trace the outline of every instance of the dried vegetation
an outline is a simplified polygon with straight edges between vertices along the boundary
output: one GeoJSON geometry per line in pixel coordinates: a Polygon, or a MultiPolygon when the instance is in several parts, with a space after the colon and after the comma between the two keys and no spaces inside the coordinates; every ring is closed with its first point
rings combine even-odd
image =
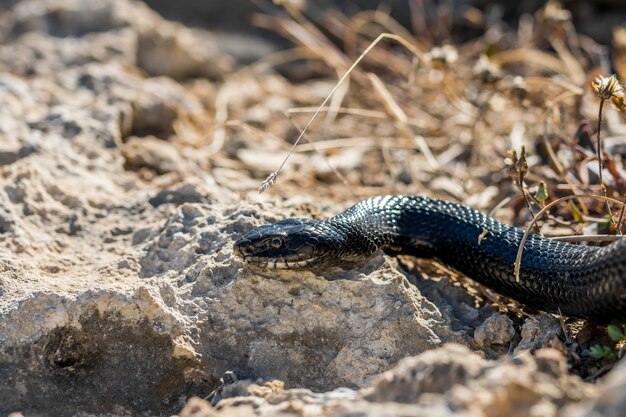
{"type": "MultiPolygon", "coordinates": [[[[256,24],[277,30],[299,46],[270,56],[229,76],[221,87],[216,104],[215,131],[210,146],[214,168],[237,169],[249,186],[251,178],[261,181],[279,168],[293,145],[293,153],[282,168],[274,195],[291,195],[296,188],[334,201],[348,193],[358,198],[385,193],[421,193],[453,199],[487,211],[496,208],[495,215],[523,225],[541,208],[558,197],[580,194],[602,195],[601,177],[608,195],[621,201],[626,190],[621,142],[626,126],[623,120],[624,101],[618,76],[609,78],[611,58],[616,64],[626,59],[617,47],[613,53],[575,32],[567,12],[551,1],[534,16],[523,16],[516,30],[476,9],[465,10],[466,29],[451,28],[446,10],[415,11],[415,15],[436,13],[437,21],[429,25],[416,23],[414,36],[383,12],[366,11],[349,18],[331,11],[324,15],[322,27],[311,24],[292,3],[284,4],[285,14],[256,16],[256,24]],[[598,169],[599,114],[603,114],[603,171],[598,169]],[[455,41],[451,33],[459,34],[466,41],[455,41]],[[598,109],[608,100],[612,108],[598,109]]],[[[555,207],[547,220],[540,222],[546,234],[577,234],[584,230],[603,232],[609,220],[603,201],[578,201],[555,207]]],[[[618,223],[619,207],[613,212],[613,223],[618,223]]],[[[616,30],[616,37],[626,34],[616,30]]]]}
{"type": "MultiPolygon", "coordinates": [[[[626,197],[626,174],[623,161],[626,154],[626,106],[620,80],[626,79],[626,27],[614,31],[614,48],[609,50],[576,32],[568,11],[551,1],[533,16],[523,15],[515,27],[474,7],[463,11],[463,27],[452,25],[451,9],[413,9],[413,31],[408,30],[381,11],[364,11],[349,18],[334,11],[321,11],[314,25],[293,2],[282,2],[283,13],[256,16],[255,24],[277,31],[296,45],[293,49],[276,53],[227,77],[218,93],[212,142],[207,144],[217,181],[239,184],[242,193],[260,186],[275,198],[306,194],[314,201],[337,202],[336,211],[366,196],[390,193],[424,194],[462,202],[519,226],[535,225],[535,232],[598,245],[624,232],[622,202],[626,197]]],[[[578,357],[599,333],[585,329],[578,339],[567,338],[570,354],[578,357]]],[[[594,377],[604,372],[603,366],[586,366],[582,373],[594,377]]],[[[451,273],[435,265],[436,272],[451,273]]],[[[482,290],[483,298],[494,299],[482,290]]]]}

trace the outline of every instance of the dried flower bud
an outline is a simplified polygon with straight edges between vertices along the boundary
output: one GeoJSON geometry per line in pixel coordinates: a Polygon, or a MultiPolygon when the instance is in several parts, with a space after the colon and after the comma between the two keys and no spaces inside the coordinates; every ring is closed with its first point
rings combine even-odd
{"type": "Polygon", "coordinates": [[[592,81],[592,86],[597,93],[600,98],[606,100],[610,99],[615,93],[623,91],[621,86],[618,81],[614,74],[608,77],[599,76],[592,81]]]}
{"type": "Polygon", "coordinates": [[[520,185],[522,183],[524,178],[528,172],[528,165],[527,161],[526,156],[525,146],[522,146],[519,159],[516,164],[517,173],[518,173],[520,185]]]}
{"type": "Polygon", "coordinates": [[[435,67],[443,68],[455,63],[458,59],[459,56],[456,48],[450,45],[444,45],[440,47],[435,47],[430,50],[425,56],[426,60],[432,63],[435,67]]]}
{"type": "Polygon", "coordinates": [[[615,75],[608,76],[610,77],[599,76],[592,81],[592,86],[602,100],[610,100],[614,107],[621,112],[626,112],[626,101],[623,88],[617,79],[615,75]]]}
{"type": "Polygon", "coordinates": [[[517,170],[518,158],[516,150],[512,149],[507,151],[507,157],[505,160],[506,171],[511,178],[516,179],[517,175],[517,170]]]}

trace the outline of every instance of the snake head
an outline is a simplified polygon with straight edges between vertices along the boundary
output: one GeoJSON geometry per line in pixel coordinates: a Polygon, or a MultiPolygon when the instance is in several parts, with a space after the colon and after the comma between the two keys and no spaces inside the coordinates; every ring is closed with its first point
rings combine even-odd
{"type": "Polygon", "coordinates": [[[274,269],[312,269],[323,267],[332,266],[332,249],[337,246],[336,237],[332,240],[324,230],[324,223],[317,220],[292,218],[269,225],[264,225],[251,230],[234,243],[234,252],[247,263],[258,267],[274,269]]]}

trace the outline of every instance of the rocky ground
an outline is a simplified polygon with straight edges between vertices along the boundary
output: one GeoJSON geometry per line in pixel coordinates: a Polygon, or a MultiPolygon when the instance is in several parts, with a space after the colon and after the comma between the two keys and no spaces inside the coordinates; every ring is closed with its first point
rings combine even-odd
{"type": "MultiPolygon", "coordinates": [[[[349,183],[365,180],[350,191],[360,196],[386,192],[424,192],[418,181],[433,183],[433,189],[450,196],[467,195],[437,173],[396,172],[399,178],[416,177],[399,188],[379,184],[380,166],[367,148],[345,147],[325,155],[294,153],[274,190],[259,196],[258,183],[279,165],[290,144],[278,141],[295,130],[283,113],[293,107],[317,106],[334,85],[333,77],[311,77],[296,83],[289,80],[297,65],[277,72],[258,65],[245,68],[212,33],[167,21],[142,3],[127,0],[22,0],[0,15],[0,414],[21,413],[26,416],[71,415],[292,416],[413,416],[424,415],[495,416],[619,416],[626,407],[626,367],[621,363],[596,383],[587,382],[609,369],[595,363],[583,372],[574,358],[586,340],[573,341],[570,328],[555,317],[490,302],[490,294],[439,270],[380,256],[354,270],[323,276],[308,272],[263,273],[246,268],[232,253],[232,242],[249,228],[288,216],[328,216],[354,203],[326,163],[342,171],[349,183]]],[[[379,136],[394,136],[394,120],[366,122],[379,136]]],[[[492,199],[475,199],[474,206],[486,210],[492,199]]],[[[354,130],[356,125],[339,120],[337,129],[354,130]]],[[[484,186],[482,197],[494,190],[484,186]]]]}

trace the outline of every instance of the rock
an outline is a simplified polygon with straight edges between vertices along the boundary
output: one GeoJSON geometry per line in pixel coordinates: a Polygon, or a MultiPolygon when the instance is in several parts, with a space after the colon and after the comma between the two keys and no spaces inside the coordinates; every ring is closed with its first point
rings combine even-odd
{"type": "Polygon", "coordinates": [[[279,380],[265,381],[261,379],[254,383],[250,380],[238,380],[234,372],[228,371],[224,375],[220,380],[220,385],[206,398],[211,400],[211,406],[216,404],[224,399],[245,396],[254,396],[264,398],[280,393],[284,392],[284,382],[279,380]]]}
{"type": "Polygon", "coordinates": [[[582,404],[571,405],[562,411],[561,416],[586,417],[618,417],[623,416],[626,409],[626,396],[624,395],[626,391],[626,362],[622,359],[612,371],[609,375],[599,382],[598,391],[598,395],[594,398],[582,404]]]}
{"type": "Polygon", "coordinates": [[[168,78],[160,78],[144,79],[133,71],[129,71],[117,65],[106,65],[95,64],[84,66],[73,71],[69,71],[60,76],[59,82],[67,90],[78,90],[81,94],[72,95],[70,99],[75,101],[77,105],[86,105],[91,101],[96,100],[101,101],[105,112],[114,112],[118,114],[121,134],[126,137],[132,134],[140,136],[154,135],[166,140],[175,130],[173,125],[179,115],[201,114],[206,110],[197,98],[190,94],[179,84],[168,78]]]}
{"type": "MultiPolygon", "coordinates": [[[[224,195],[217,196],[212,194],[217,187],[215,183],[210,178],[204,183],[192,178],[184,181],[182,184],[177,184],[169,188],[161,190],[153,197],[149,199],[149,203],[154,207],[159,207],[160,205],[167,204],[181,205],[185,203],[212,203],[224,198],[224,195]]],[[[232,199],[232,195],[226,194],[232,199]]]]}
{"type": "Polygon", "coordinates": [[[182,164],[184,163],[178,154],[177,148],[166,142],[155,137],[131,137],[123,146],[121,150],[125,160],[125,168],[132,170],[136,170],[142,168],[147,168],[153,170],[158,174],[162,174],[170,172],[179,172],[183,171],[182,164]]]}
{"type": "Polygon", "coordinates": [[[509,343],[516,335],[513,322],[509,317],[503,314],[493,314],[486,319],[474,332],[474,339],[479,347],[485,347],[493,345],[504,345],[509,343]]]}
{"type": "Polygon", "coordinates": [[[202,304],[194,307],[199,319],[196,324],[202,346],[198,348],[210,368],[220,373],[230,368],[238,374],[263,377],[272,376],[283,380],[291,386],[304,386],[319,390],[343,386],[358,387],[398,361],[408,350],[417,353],[449,340],[457,340],[462,336],[444,325],[445,319],[436,308],[407,283],[403,275],[384,264],[382,258],[372,261],[369,272],[353,271],[339,273],[330,281],[309,272],[287,271],[283,273],[256,271],[241,267],[241,261],[233,257],[231,250],[232,239],[250,226],[259,224],[259,219],[246,217],[252,212],[269,219],[271,214],[244,205],[224,212],[196,205],[187,204],[182,206],[179,214],[170,218],[158,236],[148,244],[146,255],[140,260],[143,276],[157,276],[180,288],[177,292],[184,298],[196,299],[202,297],[202,304]],[[216,361],[217,351],[223,359],[216,361]]]}
{"type": "Polygon", "coordinates": [[[213,408],[207,401],[197,397],[193,397],[189,399],[184,409],[180,412],[179,417],[215,417],[217,413],[213,408]]]}
{"type": "MultiPolygon", "coordinates": [[[[9,24],[5,39],[16,39],[32,32],[44,33],[56,38],[45,38],[44,45],[53,42],[61,47],[51,49],[37,46],[29,51],[41,50],[51,56],[58,54],[66,57],[60,61],[66,66],[66,62],[83,64],[91,60],[108,60],[120,52],[124,60],[132,58],[134,63],[152,76],[164,75],[179,79],[196,76],[215,78],[231,67],[231,60],[220,51],[215,38],[205,31],[192,30],[176,23],[165,20],[141,2],[122,0],[108,0],[104,1],[90,0],[23,0],[18,3],[9,14],[3,17],[9,24]],[[119,33],[119,40],[106,49],[90,49],[89,35],[106,31],[119,33]],[[80,37],[84,39],[77,41],[72,40],[80,37]],[[122,31],[128,27],[132,31],[122,31]]],[[[40,43],[41,37],[30,38],[28,42],[35,45],[40,43]]],[[[95,36],[99,41],[116,35],[107,34],[103,37],[95,36]]]]}
{"type": "Polygon", "coordinates": [[[462,345],[448,344],[441,348],[402,360],[397,366],[381,375],[372,386],[359,391],[339,390],[318,394],[303,389],[292,389],[276,392],[262,391],[258,393],[248,388],[244,396],[224,399],[213,408],[207,401],[191,399],[180,416],[228,416],[247,415],[268,416],[272,415],[289,416],[426,416],[430,415],[447,416],[557,416],[560,410],[565,410],[567,404],[580,404],[594,394],[595,389],[586,386],[579,378],[568,374],[565,359],[560,352],[553,349],[540,350],[534,357],[528,353],[514,359],[508,358],[497,361],[485,360],[462,345]]]}
{"type": "Polygon", "coordinates": [[[426,352],[415,358],[406,359],[394,369],[382,375],[367,396],[370,401],[394,401],[418,403],[443,402],[454,410],[465,411],[473,415],[513,416],[534,415],[554,415],[559,408],[571,401],[579,401],[591,394],[593,390],[587,390],[580,378],[568,374],[565,359],[557,350],[536,358],[528,354],[518,358],[499,361],[486,361],[463,346],[448,345],[438,351],[426,352]],[[556,366],[548,367],[545,362],[556,361],[556,366]],[[398,381],[395,389],[392,381],[398,381]],[[547,414],[537,414],[540,410],[547,414]]]}
{"type": "Polygon", "coordinates": [[[449,344],[444,349],[427,351],[416,357],[403,359],[395,368],[381,375],[372,388],[366,395],[366,399],[375,402],[396,402],[407,403],[416,402],[423,393],[443,393],[456,384],[464,385],[475,378],[485,363],[484,359],[473,353],[467,348],[461,345],[449,344]]]}
{"type": "Polygon", "coordinates": [[[25,33],[19,37],[22,48],[16,48],[11,44],[0,45],[0,69],[24,76],[43,75],[54,75],[71,68],[77,68],[89,63],[115,63],[132,67],[137,66],[136,57],[138,45],[137,35],[130,28],[121,28],[113,31],[101,33],[91,33],[81,37],[52,37],[44,33],[34,32],[25,33]]]}
{"type": "Polygon", "coordinates": [[[554,316],[544,313],[535,315],[526,319],[521,329],[521,340],[515,349],[513,353],[518,354],[525,350],[529,350],[536,349],[547,346],[550,341],[556,339],[562,334],[563,330],[561,324],[554,316]]]}
{"type": "Polygon", "coordinates": [[[0,408],[4,414],[8,410],[46,409],[46,413],[67,414],[96,409],[107,402],[109,409],[132,404],[136,410],[178,409],[182,389],[189,389],[193,382],[188,376],[198,365],[198,357],[191,347],[178,340],[182,322],[167,309],[158,293],[145,287],[140,287],[135,293],[125,295],[110,291],[86,291],[76,298],[42,294],[23,301],[10,313],[3,314],[0,361],[4,376],[0,389],[0,408]],[[182,348],[187,351],[186,355],[177,354],[182,348]]]}

